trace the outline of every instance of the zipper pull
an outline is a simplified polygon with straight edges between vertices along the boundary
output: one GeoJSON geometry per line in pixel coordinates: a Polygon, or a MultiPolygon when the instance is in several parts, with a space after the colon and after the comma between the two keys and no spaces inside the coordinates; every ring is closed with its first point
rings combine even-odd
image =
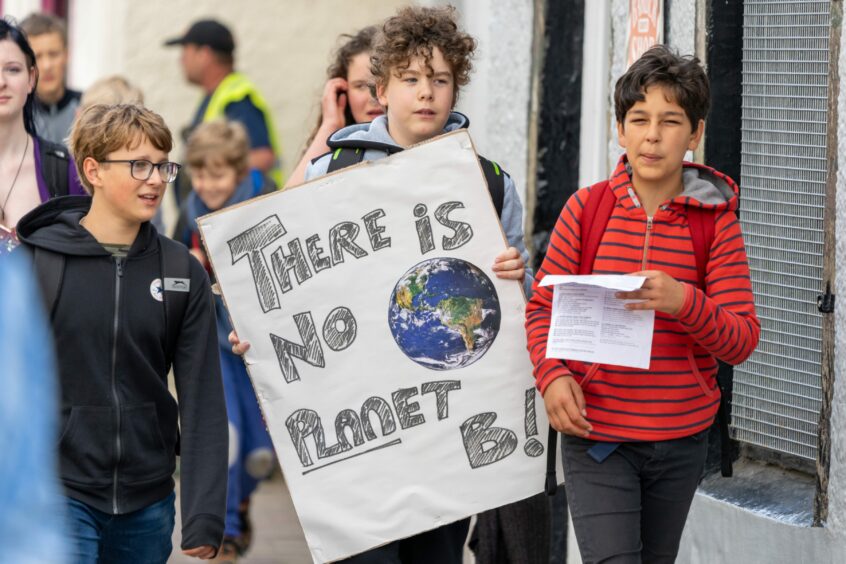
{"type": "Polygon", "coordinates": [[[124,273],[124,269],[123,258],[117,257],[119,258],[115,258],[116,262],[117,273],[119,277],[122,277],[124,273]]]}
{"type": "Polygon", "coordinates": [[[646,228],[647,232],[651,231],[653,227],[653,217],[647,217],[647,221],[646,228]]]}

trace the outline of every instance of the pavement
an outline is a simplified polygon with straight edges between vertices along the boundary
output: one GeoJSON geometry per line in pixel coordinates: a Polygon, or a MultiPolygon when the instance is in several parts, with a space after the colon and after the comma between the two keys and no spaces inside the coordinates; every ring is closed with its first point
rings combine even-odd
{"type": "MultiPolygon", "coordinates": [[[[259,488],[253,496],[251,515],[254,531],[253,543],[247,554],[238,560],[238,564],[311,564],[312,560],[289,493],[281,476],[277,473],[273,478],[260,484],[259,488]]],[[[168,562],[172,564],[200,564],[205,561],[184,556],[179,548],[181,540],[181,524],[178,494],[177,497],[176,522],[173,537],[174,550],[168,562]]]]}
{"type": "MultiPolygon", "coordinates": [[[[238,564],[312,564],[312,560],[288,490],[280,473],[276,472],[271,479],[261,483],[252,498],[250,515],[254,530],[254,537],[251,548],[246,555],[238,560],[238,564]]],[[[180,549],[181,535],[181,522],[179,500],[179,481],[177,480],[176,522],[172,539],[174,549],[168,561],[169,564],[201,564],[208,561],[200,560],[183,555],[180,549]]],[[[465,544],[464,564],[474,564],[475,560],[465,544]]]]}

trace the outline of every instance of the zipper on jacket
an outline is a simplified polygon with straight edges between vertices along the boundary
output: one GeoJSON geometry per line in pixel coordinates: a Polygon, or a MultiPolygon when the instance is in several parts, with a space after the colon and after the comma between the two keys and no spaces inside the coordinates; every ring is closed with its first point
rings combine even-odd
{"type": "Polygon", "coordinates": [[[122,453],[122,448],[120,436],[121,432],[121,409],[120,400],[117,392],[116,375],[116,363],[119,322],[121,283],[124,271],[123,258],[117,257],[115,260],[116,267],[115,274],[115,297],[113,325],[113,341],[111,361],[111,389],[114,402],[116,417],[116,435],[115,439],[116,449],[116,457],[113,475],[113,513],[117,515],[119,511],[118,500],[118,469],[122,453]]]}
{"type": "Polygon", "coordinates": [[[647,265],[648,251],[651,237],[651,233],[653,228],[653,217],[647,217],[646,229],[642,261],[641,270],[647,270],[647,265]]]}

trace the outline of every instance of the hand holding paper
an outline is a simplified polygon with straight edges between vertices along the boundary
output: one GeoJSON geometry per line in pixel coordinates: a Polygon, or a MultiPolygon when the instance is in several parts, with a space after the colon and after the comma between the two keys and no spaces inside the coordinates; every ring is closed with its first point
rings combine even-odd
{"type": "Polygon", "coordinates": [[[684,303],[685,291],[683,284],[665,272],[656,270],[634,272],[631,276],[644,277],[645,281],[639,290],[618,292],[614,296],[619,299],[630,300],[644,300],[640,302],[632,302],[625,305],[627,310],[655,310],[675,316],[681,309],[684,303]]]}
{"type": "Polygon", "coordinates": [[[614,275],[565,275],[544,277],[541,286],[554,285],[551,324],[547,345],[547,358],[563,358],[580,361],[647,369],[650,363],[654,323],[654,310],[633,311],[625,306],[632,304],[616,297],[618,292],[628,295],[638,292],[646,280],[646,276],[614,275]]]}

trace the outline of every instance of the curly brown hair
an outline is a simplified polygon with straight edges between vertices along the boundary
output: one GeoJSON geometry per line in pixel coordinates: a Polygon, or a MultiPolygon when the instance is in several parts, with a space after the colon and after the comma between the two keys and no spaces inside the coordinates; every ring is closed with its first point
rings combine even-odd
{"type": "Polygon", "coordinates": [[[696,130],[700,121],[705,119],[710,106],[710,90],[708,78],[698,59],[694,56],[681,56],[666,46],[658,44],[646,51],[616,82],[614,95],[615,111],[617,122],[623,124],[627,113],[637,102],[645,100],[645,94],[648,88],[655,85],[663,86],[671,95],[675,103],[682,107],[690,121],[692,129],[696,130]]]}
{"type": "Polygon", "coordinates": [[[472,36],[460,30],[456,22],[457,17],[455,8],[451,6],[434,8],[430,7],[407,7],[402,9],[394,16],[385,21],[380,32],[375,39],[371,59],[372,72],[378,85],[383,87],[387,85],[392,74],[396,76],[410,65],[412,57],[422,57],[430,71],[434,48],[438,48],[451,68],[455,83],[454,103],[458,99],[459,88],[469,83],[469,76],[472,69],[471,59],[478,43],[472,36]]]}

